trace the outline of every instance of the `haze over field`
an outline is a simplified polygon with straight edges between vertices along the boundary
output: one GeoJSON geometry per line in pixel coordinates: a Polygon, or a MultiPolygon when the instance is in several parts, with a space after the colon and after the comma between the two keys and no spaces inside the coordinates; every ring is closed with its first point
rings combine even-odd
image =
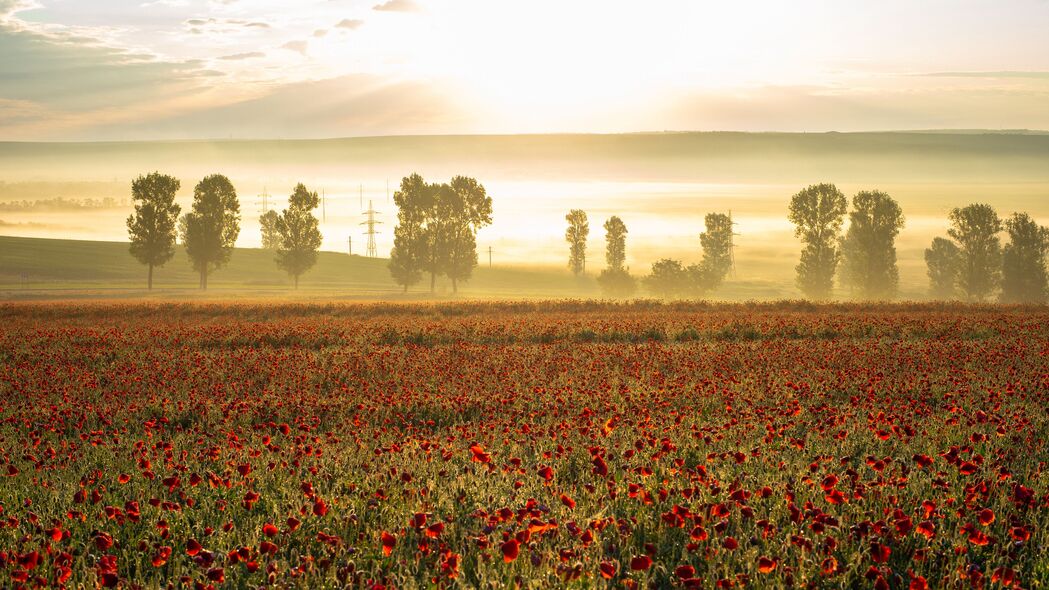
{"type": "Polygon", "coordinates": [[[479,179],[493,199],[493,222],[476,233],[480,263],[507,266],[566,272],[565,213],[575,207],[590,214],[589,269],[603,267],[603,220],[617,214],[628,226],[626,265],[640,277],[661,257],[697,262],[704,214],[731,211],[738,231],[734,280],[763,282],[791,292],[801,245],[785,215],[790,196],[812,183],[833,182],[849,197],[861,190],[883,189],[900,203],[907,221],[897,240],[901,296],[922,296],[927,284],[923,252],[934,236],[945,235],[950,208],[987,201],[1003,216],[1026,210],[1042,225],[1049,223],[1049,133],[1016,129],[1049,129],[1049,4],[1043,1],[881,2],[630,3],[409,0],[307,0],[290,8],[272,0],[160,0],[130,4],[113,0],[0,0],[0,235],[125,241],[131,179],[154,169],[181,179],[178,203],[187,211],[196,181],[213,172],[228,175],[239,193],[243,220],[237,247],[260,247],[259,217],[265,207],[282,209],[297,182],[321,193],[322,250],[364,253],[363,212],[371,202],[379,213],[378,254],[390,254],[396,210],[390,198],[404,176],[416,172],[434,183],[461,173],[479,179]],[[111,199],[106,206],[69,207],[56,200],[111,199]],[[756,132],[668,132],[694,129],[756,132]]]}

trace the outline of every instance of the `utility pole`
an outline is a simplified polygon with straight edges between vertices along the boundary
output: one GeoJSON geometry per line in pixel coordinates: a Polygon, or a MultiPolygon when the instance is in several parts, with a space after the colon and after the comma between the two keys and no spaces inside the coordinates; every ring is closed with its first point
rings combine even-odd
{"type": "Polygon", "coordinates": [[[491,270],[492,266],[492,246],[489,246],[488,249],[489,267],[491,270]]]}
{"type": "Polygon", "coordinates": [[[256,201],[256,205],[261,207],[261,214],[264,215],[269,211],[269,202],[270,196],[264,186],[262,193],[258,195],[260,200],[256,201]]]}
{"type": "Polygon", "coordinates": [[[322,189],[321,201],[322,205],[322,221],[326,222],[326,193],[324,189],[322,189]]]}
{"type": "Polygon", "coordinates": [[[366,256],[373,258],[377,257],[377,249],[375,241],[375,236],[378,232],[375,228],[375,226],[384,222],[377,221],[375,217],[379,212],[374,210],[371,200],[369,202],[369,208],[365,213],[367,216],[367,220],[358,224],[367,226],[367,230],[364,232],[368,237],[367,249],[366,256]]]}
{"type": "Polygon", "coordinates": [[[348,237],[348,254],[352,256],[352,235],[348,237]]]}

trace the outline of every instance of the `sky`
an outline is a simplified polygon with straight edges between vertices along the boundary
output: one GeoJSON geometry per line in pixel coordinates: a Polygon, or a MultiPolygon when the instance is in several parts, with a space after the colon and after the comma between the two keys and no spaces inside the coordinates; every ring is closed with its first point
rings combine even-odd
{"type": "Polygon", "coordinates": [[[237,138],[300,138],[417,134],[588,132],[603,133],[670,130],[837,131],[916,129],[1049,129],[1049,0],[763,0],[722,1],[445,0],[0,0],[0,140],[36,141],[237,138]]]}

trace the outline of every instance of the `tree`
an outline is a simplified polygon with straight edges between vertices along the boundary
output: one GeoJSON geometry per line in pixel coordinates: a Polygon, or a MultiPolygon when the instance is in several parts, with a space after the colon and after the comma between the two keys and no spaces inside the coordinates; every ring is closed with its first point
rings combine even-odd
{"type": "Polygon", "coordinates": [[[236,191],[227,177],[216,174],[204,178],[195,187],[192,211],[183,216],[180,222],[180,233],[193,267],[200,275],[200,288],[206,290],[209,273],[225,265],[230,258],[236,240],[239,234],[240,213],[236,191]]]}
{"type": "Polygon", "coordinates": [[[176,240],[176,226],[181,208],[174,200],[180,187],[180,181],[173,177],[155,172],[145,176],[140,176],[132,182],[132,197],[136,211],[127,220],[130,242],[130,252],[139,262],[148,266],[147,286],[151,291],[153,283],[153,271],[155,266],[162,266],[174,256],[176,240]]]}
{"type": "Polygon", "coordinates": [[[416,173],[402,179],[400,189],[394,193],[394,202],[398,209],[398,222],[394,229],[394,243],[388,267],[396,283],[403,286],[405,292],[421,279],[426,257],[427,239],[424,229],[432,204],[431,187],[416,173]]]}
{"type": "Polygon", "coordinates": [[[733,263],[732,258],[733,224],[731,219],[728,215],[719,213],[710,213],[705,216],[705,231],[699,236],[702,250],[702,259],[700,263],[689,268],[689,273],[701,293],[713,290],[720,286],[731,269],[733,263]]]}
{"type": "Polygon", "coordinates": [[[492,197],[488,196],[484,187],[476,179],[463,176],[455,176],[445,188],[438,193],[439,203],[438,209],[445,218],[438,224],[446,231],[443,267],[444,274],[452,281],[453,293],[457,293],[458,282],[468,280],[477,264],[476,233],[480,228],[491,224],[493,207],[492,197]]]}
{"type": "Polygon", "coordinates": [[[665,258],[653,263],[651,274],[644,278],[644,282],[649,291],[658,296],[665,299],[686,295],[692,285],[689,272],[679,261],[665,258]]]}
{"type": "Polygon", "coordinates": [[[605,222],[604,227],[606,234],[606,260],[607,266],[597,278],[599,285],[606,294],[613,297],[630,297],[636,289],[636,282],[625,267],[626,251],[626,240],[627,228],[619,217],[613,216],[605,222]]]}
{"type": "Polygon", "coordinates": [[[956,298],[961,252],[953,242],[943,237],[936,237],[932,242],[931,247],[925,250],[924,255],[927,266],[927,273],[930,280],[930,294],[933,298],[941,300],[950,300],[956,298]]]}
{"type": "Polygon", "coordinates": [[[317,252],[323,240],[319,229],[319,222],[312,212],[320,203],[317,192],[309,192],[303,184],[299,182],[289,199],[289,206],[278,217],[275,224],[277,236],[276,261],[278,265],[294,278],[294,285],[297,290],[300,276],[316,264],[317,252]]]}
{"type": "Polygon", "coordinates": [[[274,210],[269,210],[260,216],[259,220],[261,228],[261,234],[262,248],[268,250],[277,250],[279,243],[279,237],[277,233],[276,225],[279,214],[274,210]]]}
{"type": "Polygon", "coordinates": [[[566,216],[566,220],[569,224],[564,237],[569,244],[570,252],[568,266],[573,273],[577,277],[585,271],[586,243],[589,233],[589,226],[587,216],[583,210],[573,209],[566,216]]]}
{"type": "Polygon", "coordinates": [[[1047,277],[1046,258],[1049,253],[1049,228],[1039,226],[1027,213],[1016,213],[1004,223],[1011,241],[1003,248],[1002,283],[1001,300],[1006,303],[1045,303],[1049,296],[1049,275],[1047,277]]]}
{"type": "Polygon", "coordinates": [[[961,253],[958,280],[958,284],[966,298],[971,301],[982,301],[992,294],[999,285],[1001,278],[1001,247],[998,235],[1003,229],[1001,220],[992,206],[984,204],[974,204],[963,208],[955,208],[949,213],[950,228],[947,233],[958,245],[961,253]]]}
{"type": "Polygon", "coordinates": [[[807,297],[818,300],[829,298],[833,287],[833,279],[839,257],[837,243],[847,205],[844,195],[832,184],[824,183],[810,186],[793,196],[789,208],[789,220],[796,225],[795,234],[805,244],[797,270],[797,285],[807,297]]]}
{"type": "Polygon", "coordinates": [[[867,300],[888,300],[895,296],[899,280],[895,240],[904,225],[904,215],[898,203],[887,194],[880,191],[861,191],[854,196],[852,202],[853,209],[849,215],[850,225],[841,243],[842,267],[841,282],[860,298],[867,300]]]}

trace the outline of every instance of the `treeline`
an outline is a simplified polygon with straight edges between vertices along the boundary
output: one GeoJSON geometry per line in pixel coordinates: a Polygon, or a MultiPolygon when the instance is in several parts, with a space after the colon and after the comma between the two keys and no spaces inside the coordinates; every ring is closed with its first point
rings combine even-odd
{"type": "MultiPolygon", "coordinates": [[[[856,192],[850,203],[836,185],[826,183],[811,185],[792,196],[787,214],[803,247],[796,270],[796,285],[808,300],[823,301],[831,300],[836,282],[853,299],[865,301],[890,301],[897,296],[899,277],[895,242],[906,221],[901,207],[889,194],[876,190],[856,192]],[[847,215],[849,228],[842,232],[847,215]]],[[[1049,253],[1049,228],[1039,226],[1028,213],[1015,213],[1004,222],[990,205],[976,204],[950,211],[948,238],[937,237],[925,254],[932,298],[944,300],[961,299],[979,303],[995,297],[1003,303],[1044,303],[1049,301],[1049,271],[1046,264],[1049,253]],[[1010,241],[1003,247],[998,234],[1006,231],[1010,241]]],[[[606,233],[606,268],[596,277],[604,295],[611,297],[631,297],[640,283],[653,295],[664,298],[687,298],[707,295],[719,287],[732,268],[733,222],[727,214],[711,213],[705,217],[705,230],[700,236],[701,262],[687,266],[680,260],[666,258],[653,263],[650,273],[638,280],[625,268],[627,227],[619,217],[612,216],[604,225],[606,233]]],[[[569,244],[569,268],[578,276],[585,272],[586,242],[590,230],[585,211],[572,210],[567,216],[566,240],[569,244]]]]}
{"type": "Polygon", "coordinates": [[[98,199],[86,198],[81,199],[57,197],[53,198],[34,200],[20,200],[0,201],[0,212],[31,212],[54,211],[72,211],[95,210],[124,208],[128,206],[127,201],[107,197],[98,199]]]}
{"type": "MultiPolygon", "coordinates": [[[[180,216],[182,207],[174,201],[182,183],[174,177],[156,172],[136,178],[132,183],[132,195],[135,211],[127,220],[131,254],[141,263],[148,266],[147,287],[152,289],[154,267],[161,267],[173,258],[177,241],[183,245],[193,268],[199,273],[199,288],[207,289],[209,275],[229,262],[240,231],[240,204],[235,188],[227,177],[218,174],[207,176],[195,186],[191,210],[180,216]]],[[[275,263],[292,277],[297,289],[300,276],[315,264],[322,237],[317,219],[312,212],[319,204],[318,193],[309,191],[300,183],[289,198],[289,206],[276,216],[271,226],[275,263]]]]}

